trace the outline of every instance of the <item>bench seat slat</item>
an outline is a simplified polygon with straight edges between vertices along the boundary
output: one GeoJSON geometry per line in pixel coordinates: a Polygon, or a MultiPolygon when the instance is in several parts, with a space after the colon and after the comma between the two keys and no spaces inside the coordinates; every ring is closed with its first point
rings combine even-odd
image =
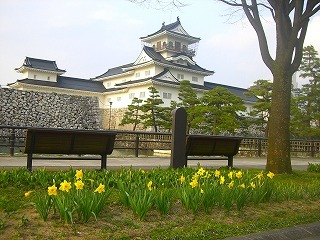
{"type": "Polygon", "coordinates": [[[233,156],[237,154],[239,149],[240,143],[242,139],[241,137],[212,136],[208,135],[189,135],[187,137],[186,150],[187,160],[228,160],[228,166],[233,166],[233,156]]]}
{"type": "Polygon", "coordinates": [[[105,168],[107,155],[111,154],[113,150],[116,134],[114,131],[105,131],[85,130],[55,129],[33,128],[29,128],[27,132],[26,142],[24,152],[28,154],[27,167],[31,172],[32,168],[32,159],[69,159],[79,160],[81,159],[94,160],[101,159],[101,168],[105,168]],[[102,156],[99,158],[90,158],[76,157],[78,158],[49,157],[33,156],[33,154],[55,154],[78,155],[84,155],[89,154],[102,156]]]}
{"type": "Polygon", "coordinates": [[[33,157],[33,159],[37,159],[50,160],[101,160],[101,157],[97,158],[96,156],[96,158],[92,157],[47,157],[35,156],[37,157],[33,157]]]}

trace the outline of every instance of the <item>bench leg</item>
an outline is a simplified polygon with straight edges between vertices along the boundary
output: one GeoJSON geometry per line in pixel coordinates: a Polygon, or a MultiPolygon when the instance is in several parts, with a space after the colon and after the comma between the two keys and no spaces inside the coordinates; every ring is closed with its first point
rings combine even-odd
{"type": "Polygon", "coordinates": [[[228,156],[228,167],[233,167],[233,156],[228,156]]]}
{"type": "Polygon", "coordinates": [[[101,169],[106,169],[107,157],[107,155],[105,154],[100,157],[102,157],[101,160],[101,169]]]}
{"type": "Polygon", "coordinates": [[[27,156],[27,171],[28,169],[31,173],[32,171],[32,153],[28,153],[27,156]]]}

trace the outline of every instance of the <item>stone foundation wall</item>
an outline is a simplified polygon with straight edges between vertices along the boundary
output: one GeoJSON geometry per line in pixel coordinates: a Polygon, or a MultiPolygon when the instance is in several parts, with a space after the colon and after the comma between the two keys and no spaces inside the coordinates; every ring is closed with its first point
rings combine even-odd
{"type": "MultiPolygon", "coordinates": [[[[130,124],[122,126],[118,125],[120,124],[125,112],[127,111],[127,108],[113,108],[109,109],[100,109],[100,111],[102,126],[104,129],[108,129],[115,130],[113,129],[122,130],[132,131],[133,129],[133,125],[130,124]]],[[[144,130],[140,125],[135,129],[138,131],[142,131],[144,130]]]]}
{"type": "Polygon", "coordinates": [[[0,125],[36,127],[65,128],[88,129],[102,129],[103,127],[100,109],[99,108],[98,97],[79,96],[62,94],[31,91],[23,91],[12,89],[0,88],[0,125]]]}
{"type": "Polygon", "coordinates": [[[117,109],[102,109],[101,107],[100,112],[102,127],[105,129],[117,129],[116,127],[117,117],[114,115],[117,113],[117,109]]]}

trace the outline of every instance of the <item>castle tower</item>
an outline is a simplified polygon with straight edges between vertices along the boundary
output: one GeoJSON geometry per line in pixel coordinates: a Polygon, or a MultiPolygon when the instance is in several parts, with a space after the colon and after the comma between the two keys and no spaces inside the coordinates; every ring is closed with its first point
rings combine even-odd
{"type": "Polygon", "coordinates": [[[161,29],[149,35],[140,38],[144,45],[151,47],[157,52],[161,53],[164,58],[167,58],[177,54],[184,54],[190,57],[195,57],[198,44],[200,38],[189,35],[182,26],[179,17],[178,17],[176,22],[166,25],[163,23],[161,29]]]}

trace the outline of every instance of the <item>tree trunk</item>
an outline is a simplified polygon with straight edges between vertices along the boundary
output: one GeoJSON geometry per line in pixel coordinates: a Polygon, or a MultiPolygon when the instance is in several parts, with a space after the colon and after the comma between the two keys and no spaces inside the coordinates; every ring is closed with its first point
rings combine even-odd
{"type": "Polygon", "coordinates": [[[268,152],[266,170],[276,173],[292,173],[292,169],[290,155],[290,131],[289,127],[290,119],[290,105],[291,93],[292,73],[290,76],[290,71],[286,71],[286,67],[281,66],[281,64],[277,64],[273,72],[273,87],[271,109],[269,121],[269,125],[268,152]]]}

